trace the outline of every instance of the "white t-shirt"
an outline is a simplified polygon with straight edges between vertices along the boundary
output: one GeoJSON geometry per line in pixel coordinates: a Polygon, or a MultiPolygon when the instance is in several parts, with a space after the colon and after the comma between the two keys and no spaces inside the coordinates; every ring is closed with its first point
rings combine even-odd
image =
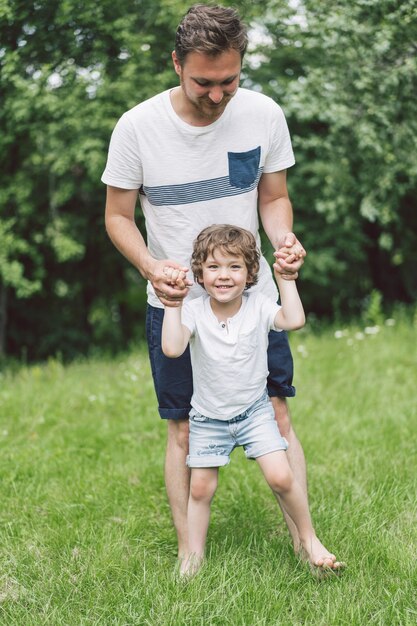
{"type": "Polygon", "coordinates": [[[276,329],[273,322],[277,312],[281,307],[259,292],[253,293],[243,293],[242,305],[238,313],[225,323],[218,321],[212,310],[208,294],[187,302],[182,307],[182,323],[191,331],[190,344],[194,391],[191,401],[192,407],[205,416],[221,420],[229,420],[241,414],[259,398],[265,388],[268,374],[267,358],[268,332],[276,329]]]}
{"type": "MultiPolygon", "coordinates": [[[[257,203],[257,185],[262,174],[285,170],[295,163],[288,129],[282,109],[271,98],[259,93],[240,88],[228,104],[220,118],[208,126],[198,127],[185,123],[175,112],[170,101],[170,89],[136,106],[121,117],[112,133],[107,164],[101,180],[106,184],[125,189],[139,189],[141,206],[145,217],[148,249],[155,259],[171,259],[189,267],[193,241],[203,228],[216,223],[227,223],[249,229],[256,237],[259,246],[257,203]]],[[[258,285],[253,289],[261,291],[276,301],[277,289],[267,262],[262,257],[258,285]]],[[[157,307],[163,307],[148,283],[148,302],[157,307]]],[[[190,291],[189,298],[201,296],[204,290],[196,283],[190,291]]]]}

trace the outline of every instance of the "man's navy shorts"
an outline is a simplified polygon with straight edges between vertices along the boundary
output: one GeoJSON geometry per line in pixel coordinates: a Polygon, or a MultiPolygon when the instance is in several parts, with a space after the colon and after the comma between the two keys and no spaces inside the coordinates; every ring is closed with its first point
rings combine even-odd
{"type": "MultiPolygon", "coordinates": [[[[150,361],[156,394],[158,401],[158,409],[162,419],[188,419],[191,407],[190,402],[193,392],[192,373],[189,348],[178,358],[168,358],[163,354],[161,346],[161,335],[164,310],[148,305],[146,320],[146,328],[150,361]]],[[[268,359],[268,368],[270,373],[267,380],[268,396],[291,397],[295,396],[295,389],[292,385],[293,373],[293,361],[286,332],[270,331],[269,336],[268,359]]]]}

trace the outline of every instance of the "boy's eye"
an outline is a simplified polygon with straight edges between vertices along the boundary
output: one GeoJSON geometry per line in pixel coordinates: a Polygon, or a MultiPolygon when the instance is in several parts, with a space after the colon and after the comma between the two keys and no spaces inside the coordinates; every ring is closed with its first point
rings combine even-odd
{"type": "Polygon", "coordinates": [[[242,268],[242,266],[237,264],[233,265],[232,264],[232,269],[238,270],[242,268]]]}

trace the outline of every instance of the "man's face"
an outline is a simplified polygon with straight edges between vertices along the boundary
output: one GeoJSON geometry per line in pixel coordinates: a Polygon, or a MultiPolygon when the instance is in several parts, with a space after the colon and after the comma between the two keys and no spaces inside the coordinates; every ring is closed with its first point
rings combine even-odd
{"type": "Polygon", "coordinates": [[[173,56],[175,71],[179,75],[181,87],[186,100],[186,103],[193,115],[210,123],[218,119],[222,114],[228,103],[235,94],[239,85],[241,66],[241,56],[237,50],[230,49],[216,56],[211,56],[197,52],[188,53],[182,66],[178,61],[174,51],[173,56]]]}

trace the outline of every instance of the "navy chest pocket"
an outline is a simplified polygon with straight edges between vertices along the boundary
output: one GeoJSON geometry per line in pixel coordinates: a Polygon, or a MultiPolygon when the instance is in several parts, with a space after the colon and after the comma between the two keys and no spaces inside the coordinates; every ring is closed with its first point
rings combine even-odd
{"type": "Polygon", "coordinates": [[[259,145],[257,148],[246,152],[228,152],[229,176],[229,181],[232,186],[243,189],[251,186],[257,178],[260,160],[261,149],[259,145]]]}

